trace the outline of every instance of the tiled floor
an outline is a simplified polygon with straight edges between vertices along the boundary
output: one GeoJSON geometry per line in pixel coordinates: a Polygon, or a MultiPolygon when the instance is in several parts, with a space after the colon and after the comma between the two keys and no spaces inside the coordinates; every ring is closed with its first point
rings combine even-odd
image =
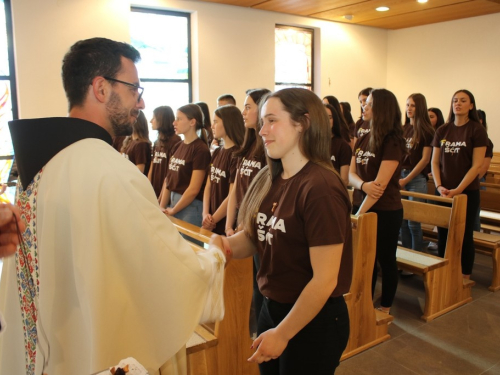
{"type": "Polygon", "coordinates": [[[477,282],[472,291],[473,301],[429,323],[420,320],[424,296],[423,282],[419,276],[401,277],[395,301],[390,312],[396,318],[389,328],[390,340],[342,362],[337,370],[336,375],[360,375],[364,374],[377,375],[405,375],[426,374],[446,375],[450,374],[485,375],[500,374],[500,291],[493,293],[488,290],[492,272],[491,258],[477,253],[472,279],[477,282]]]}

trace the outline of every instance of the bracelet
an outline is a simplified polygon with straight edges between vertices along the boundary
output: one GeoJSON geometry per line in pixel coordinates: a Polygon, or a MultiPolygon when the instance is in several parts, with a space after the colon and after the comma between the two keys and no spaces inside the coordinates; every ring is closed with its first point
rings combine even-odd
{"type": "Polygon", "coordinates": [[[360,187],[360,190],[363,191],[362,188],[365,183],[365,181],[363,181],[360,187]]]}
{"type": "Polygon", "coordinates": [[[442,185],[438,185],[436,188],[437,191],[439,188],[440,187],[444,187],[442,185]]]}

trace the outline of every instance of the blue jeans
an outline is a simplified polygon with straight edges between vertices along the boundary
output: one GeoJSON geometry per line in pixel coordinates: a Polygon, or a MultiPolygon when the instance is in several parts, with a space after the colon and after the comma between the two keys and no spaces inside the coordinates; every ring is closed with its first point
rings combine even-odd
{"type": "MultiPolygon", "coordinates": [[[[402,245],[404,247],[419,251],[423,251],[423,235],[420,222],[418,222],[403,220],[401,231],[402,245]]],[[[415,192],[427,194],[427,180],[423,174],[419,174],[405,186],[405,190],[411,192],[415,192]]],[[[401,173],[401,177],[404,178],[408,176],[411,171],[409,170],[403,169],[401,173]]],[[[408,200],[424,202],[426,200],[410,197],[403,197],[408,200]]]]}
{"type": "MultiPolygon", "coordinates": [[[[199,200],[195,199],[188,206],[174,215],[173,216],[181,220],[185,221],[198,227],[201,227],[202,221],[203,203],[199,200]]],[[[169,207],[174,207],[183,195],[175,192],[171,192],[171,196],[170,203],[169,207]]],[[[183,234],[181,234],[184,238],[202,247],[203,247],[203,243],[199,241],[193,239],[183,234]]]]}

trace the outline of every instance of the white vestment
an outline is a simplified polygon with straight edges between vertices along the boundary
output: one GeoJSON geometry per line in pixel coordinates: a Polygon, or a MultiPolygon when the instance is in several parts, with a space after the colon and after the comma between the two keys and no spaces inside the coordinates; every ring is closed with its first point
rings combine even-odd
{"type": "MultiPolygon", "coordinates": [[[[38,342],[47,352],[45,340],[41,338],[40,322],[46,334],[50,348],[50,359],[45,372],[50,375],[71,374],[87,375],[101,371],[127,357],[135,357],[152,375],[186,343],[200,319],[213,273],[213,268],[207,258],[198,257],[159,208],[154,191],[147,178],[103,140],[91,138],[78,141],[65,148],[52,158],[35,178],[39,177],[37,190],[30,192],[35,195],[33,217],[28,218],[35,222],[38,261],[35,282],[39,283],[38,342]]],[[[9,326],[0,337],[0,375],[17,375],[26,373],[25,344],[16,277],[16,256],[5,260],[0,288],[0,308],[9,326]]],[[[37,345],[36,358],[36,375],[41,373],[43,358],[37,345]]]]}

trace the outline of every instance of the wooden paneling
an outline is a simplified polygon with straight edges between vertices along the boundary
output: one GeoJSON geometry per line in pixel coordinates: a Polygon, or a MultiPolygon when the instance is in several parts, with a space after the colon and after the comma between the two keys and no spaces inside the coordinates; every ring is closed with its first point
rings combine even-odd
{"type": "Polygon", "coordinates": [[[360,24],[389,29],[398,29],[454,20],[463,18],[472,17],[500,12],[500,5],[490,1],[484,0],[478,0],[460,3],[424,11],[377,19],[364,22],[360,22],[360,24]]]}
{"type": "Polygon", "coordinates": [[[415,0],[374,0],[338,8],[333,10],[312,15],[313,17],[335,21],[347,21],[342,17],[348,14],[353,16],[351,23],[357,24],[372,20],[381,21],[388,17],[392,17],[419,12],[460,2],[470,1],[468,0],[432,0],[427,3],[420,4],[415,0]],[[387,6],[391,10],[384,12],[376,11],[376,7],[387,6]]]}
{"type": "Polygon", "coordinates": [[[310,17],[332,21],[363,25],[389,29],[399,29],[489,14],[500,12],[500,0],[430,0],[422,5],[415,0],[306,0],[199,0],[202,1],[240,6],[310,17]],[[374,9],[379,6],[387,6],[391,9],[386,12],[378,12],[374,9]],[[345,19],[343,15],[354,15],[352,20],[345,19]]]}

